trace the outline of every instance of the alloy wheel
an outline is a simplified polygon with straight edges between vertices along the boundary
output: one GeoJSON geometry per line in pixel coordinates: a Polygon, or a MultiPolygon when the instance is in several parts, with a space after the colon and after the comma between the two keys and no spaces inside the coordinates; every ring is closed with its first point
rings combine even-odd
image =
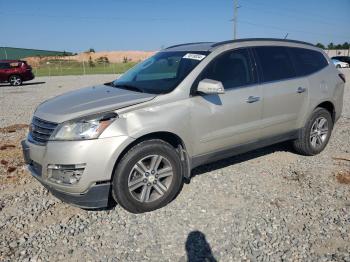
{"type": "Polygon", "coordinates": [[[148,155],[137,162],[132,169],[129,175],[128,180],[128,188],[133,198],[140,202],[152,202],[157,200],[163,196],[168,190],[171,184],[173,177],[173,169],[168,159],[160,155],[148,155]]]}
{"type": "Polygon", "coordinates": [[[326,118],[324,117],[318,117],[314,122],[312,125],[310,135],[310,142],[312,147],[314,148],[318,148],[322,147],[326,140],[329,132],[328,122],[326,118]]]}
{"type": "Polygon", "coordinates": [[[10,84],[14,86],[18,86],[21,85],[22,82],[20,77],[18,76],[11,76],[9,80],[10,84]]]}

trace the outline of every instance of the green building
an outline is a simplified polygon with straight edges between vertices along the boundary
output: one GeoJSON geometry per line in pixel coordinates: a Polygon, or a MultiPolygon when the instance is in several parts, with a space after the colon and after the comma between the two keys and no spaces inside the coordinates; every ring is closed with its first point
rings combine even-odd
{"type": "Polygon", "coordinates": [[[44,56],[59,56],[72,55],[72,52],[58,51],[41,50],[33,49],[20,48],[6,47],[0,47],[0,60],[6,60],[4,59],[15,60],[22,59],[27,57],[44,56]]]}

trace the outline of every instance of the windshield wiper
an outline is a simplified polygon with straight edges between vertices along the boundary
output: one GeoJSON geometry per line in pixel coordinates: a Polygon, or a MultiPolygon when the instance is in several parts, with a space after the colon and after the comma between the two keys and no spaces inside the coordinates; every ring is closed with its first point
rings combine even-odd
{"type": "Polygon", "coordinates": [[[144,93],[144,90],[138,87],[126,84],[113,84],[113,87],[120,88],[133,91],[144,93]]]}

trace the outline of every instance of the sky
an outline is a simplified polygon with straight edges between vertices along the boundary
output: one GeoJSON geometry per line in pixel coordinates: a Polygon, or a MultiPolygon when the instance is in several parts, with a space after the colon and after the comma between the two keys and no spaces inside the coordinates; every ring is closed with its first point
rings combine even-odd
{"type": "MultiPolygon", "coordinates": [[[[157,50],[170,45],[189,42],[229,40],[233,38],[233,0],[79,0],[61,0],[57,1],[49,0],[0,0],[0,46],[4,46],[76,52],[84,51],[93,47],[96,51],[121,50],[157,50]]],[[[262,37],[284,38],[288,34],[287,38],[315,43],[320,42],[324,44],[350,42],[350,0],[238,0],[238,13],[237,38],[262,37]]]]}

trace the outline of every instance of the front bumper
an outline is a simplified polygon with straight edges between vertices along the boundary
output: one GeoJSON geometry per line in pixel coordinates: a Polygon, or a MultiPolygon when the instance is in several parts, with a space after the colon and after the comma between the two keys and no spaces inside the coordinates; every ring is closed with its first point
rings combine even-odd
{"type": "Polygon", "coordinates": [[[111,190],[111,180],[115,162],[130,138],[125,136],[117,137],[84,141],[50,142],[43,146],[37,145],[30,142],[28,140],[22,141],[22,146],[24,158],[29,170],[35,178],[55,196],[65,202],[84,208],[100,208],[107,207],[109,203],[111,190]],[[86,167],[82,176],[78,183],[73,185],[61,184],[56,183],[50,179],[50,175],[47,170],[48,164],[80,164],[85,163],[86,167]]]}
{"type": "Polygon", "coordinates": [[[89,188],[86,192],[79,194],[73,194],[62,192],[58,190],[53,187],[43,183],[34,172],[31,165],[28,165],[28,168],[35,178],[47,189],[51,192],[51,194],[62,201],[77,207],[91,209],[104,208],[110,206],[111,196],[111,183],[109,182],[101,184],[94,185],[89,188]]]}

